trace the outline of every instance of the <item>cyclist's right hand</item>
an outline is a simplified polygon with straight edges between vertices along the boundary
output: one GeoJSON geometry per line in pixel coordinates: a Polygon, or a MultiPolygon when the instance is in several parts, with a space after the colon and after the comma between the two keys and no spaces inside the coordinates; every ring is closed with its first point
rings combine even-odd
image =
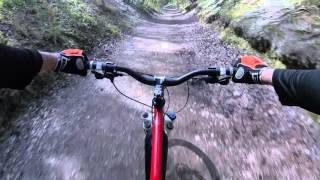
{"type": "Polygon", "coordinates": [[[238,68],[238,69],[232,78],[233,82],[238,83],[258,84],[261,84],[260,77],[262,68],[268,67],[268,66],[264,61],[259,58],[255,56],[251,56],[245,55],[246,56],[241,56],[239,60],[235,63],[234,67],[238,68]]]}

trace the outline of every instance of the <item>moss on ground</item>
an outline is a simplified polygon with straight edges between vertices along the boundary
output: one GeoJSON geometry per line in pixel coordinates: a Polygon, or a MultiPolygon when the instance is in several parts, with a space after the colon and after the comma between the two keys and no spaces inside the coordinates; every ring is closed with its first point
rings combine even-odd
{"type": "Polygon", "coordinates": [[[243,16],[244,14],[252,11],[259,7],[261,5],[262,1],[253,1],[249,2],[241,2],[237,4],[232,8],[231,9],[233,10],[229,10],[226,12],[226,16],[233,18],[235,18],[235,19],[243,16]]]}
{"type": "Polygon", "coordinates": [[[236,35],[234,31],[230,28],[224,28],[226,29],[220,28],[221,33],[221,37],[224,41],[237,47],[237,48],[244,49],[245,52],[244,53],[248,54],[252,54],[260,56],[260,57],[266,61],[269,65],[270,66],[274,68],[282,68],[280,69],[286,68],[286,67],[275,54],[270,52],[264,53],[260,53],[253,49],[247,40],[244,39],[236,35]]]}
{"type": "Polygon", "coordinates": [[[316,122],[320,124],[320,115],[319,115],[309,112],[306,113],[309,114],[316,122]]]}
{"type": "MultiPolygon", "coordinates": [[[[201,18],[205,18],[216,15],[228,17],[234,19],[240,18],[241,17],[245,14],[250,12],[255,11],[261,6],[270,5],[270,7],[272,7],[272,3],[274,3],[274,1],[264,0],[198,0],[198,6],[199,6],[201,10],[199,14],[201,18]]],[[[299,5],[307,5],[305,4],[311,5],[309,4],[320,6],[320,1],[318,0],[278,0],[280,1],[276,2],[284,8],[288,8],[293,7],[299,5]]]]}
{"type": "Polygon", "coordinates": [[[66,1],[60,0],[43,1],[37,0],[0,0],[0,7],[1,21],[0,25],[2,33],[1,42],[7,44],[17,46],[24,46],[38,48],[42,48],[46,50],[54,50],[73,47],[81,48],[87,50],[92,49],[95,45],[112,37],[120,36],[121,28],[125,23],[122,21],[118,21],[116,16],[102,10],[90,3],[86,3],[81,0],[70,0],[66,1]],[[3,28],[5,26],[10,28],[11,32],[3,28]]]}

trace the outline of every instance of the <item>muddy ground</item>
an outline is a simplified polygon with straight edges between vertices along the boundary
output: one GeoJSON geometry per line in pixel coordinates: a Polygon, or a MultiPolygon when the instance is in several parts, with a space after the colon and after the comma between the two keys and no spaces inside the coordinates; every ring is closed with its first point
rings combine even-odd
{"type": "MultiPolygon", "coordinates": [[[[189,104],[178,116],[174,131],[170,135],[173,145],[169,150],[167,178],[189,180],[212,179],[211,175],[214,167],[218,169],[220,178],[225,179],[318,179],[320,175],[320,127],[299,108],[281,106],[272,87],[252,85],[230,84],[226,86],[191,83],[189,104]]],[[[150,109],[135,103],[118,94],[108,80],[95,80],[92,75],[86,78],[70,77],[66,87],[54,89],[51,95],[31,104],[17,120],[17,125],[8,138],[0,143],[0,179],[46,180],[117,179],[144,179],[144,135],[140,114],[150,109]]],[[[97,50],[93,55],[98,58],[107,58],[121,65],[129,66],[143,72],[170,75],[177,75],[199,67],[216,66],[229,66],[242,53],[219,39],[219,33],[211,27],[198,23],[191,13],[185,14],[171,8],[165,8],[162,15],[155,15],[139,19],[135,29],[116,45],[115,50],[109,51],[109,44],[97,50]]],[[[116,85],[125,93],[146,103],[150,104],[152,96],[152,87],[147,87],[136,82],[132,78],[124,77],[115,80],[116,85]]],[[[187,86],[183,85],[178,87],[170,88],[170,110],[175,111],[184,105],[187,97],[187,86]]]]}

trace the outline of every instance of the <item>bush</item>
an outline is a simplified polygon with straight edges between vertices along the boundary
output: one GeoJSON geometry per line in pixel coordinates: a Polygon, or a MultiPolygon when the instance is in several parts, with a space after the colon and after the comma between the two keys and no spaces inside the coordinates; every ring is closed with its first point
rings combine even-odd
{"type": "Polygon", "coordinates": [[[4,36],[2,32],[0,32],[0,44],[2,44],[6,45],[8,41],[7,40],[4,36]]]}
{"type": "Polygon", "coordinates": [[[17,7],[19,7],[23,6],[27,3],[29,3],[29,1],[27,0],[0,0],[0,4],[2,8],[3,7],[10,9],[17,7]]]}

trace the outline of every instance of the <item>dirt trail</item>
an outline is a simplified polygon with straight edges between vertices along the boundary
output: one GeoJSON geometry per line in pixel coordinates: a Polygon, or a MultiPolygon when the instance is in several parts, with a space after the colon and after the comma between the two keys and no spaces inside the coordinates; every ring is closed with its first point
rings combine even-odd
{"type": "MultiPolygon", "coordinates": [[[[281,106],[272,87],[232,84],[227,86],[198,84],[191,84],[189,105],[178,116],[174,131],[171,136],[178,139],[169,151],[168,179],[210,179],[211,162],[216,166],[222,179],[317,179],[320,175],[320,127],[299,109],[281,106]],[[198,147],[204,154],[196,151],[198,147]]],[[[47,97],[33,105],[19,119],[19,128],[25,130],[12,136],[0,145],[0,179],[50,180],[113,179],[144,179],[144,134],[140,117],[142,112],[149,109],[126,99],[118,94],[107,80],[96,80],[92,77],[76,78],[70,87],[59,90],[55,96],[47,97]]],[[[131,35],[127,36],[119,45],[116,51],[111,55],[111,59],[119,64],[130,66],[142,72],[172,75],[176,75],[198,67],[215,66],[230,66],[232,60],[239,56],[239,51],[221,41],[217,32],[196,22],[191,14],[182,14],[172,8],[166,8],[162,15],[141,19],[131,35]]],[[[115,83],[128,95],[147,103],[151,102],[152,88],[141,85],[130,78],[118,78],[115,83]]],[[[171,99],[170,109],[176,110],[184,104],[187,93],[185,85],[170,89],[171,99]]],[[[98,57],[106,56],[103,48],[94,53],[98,57]]]]}

